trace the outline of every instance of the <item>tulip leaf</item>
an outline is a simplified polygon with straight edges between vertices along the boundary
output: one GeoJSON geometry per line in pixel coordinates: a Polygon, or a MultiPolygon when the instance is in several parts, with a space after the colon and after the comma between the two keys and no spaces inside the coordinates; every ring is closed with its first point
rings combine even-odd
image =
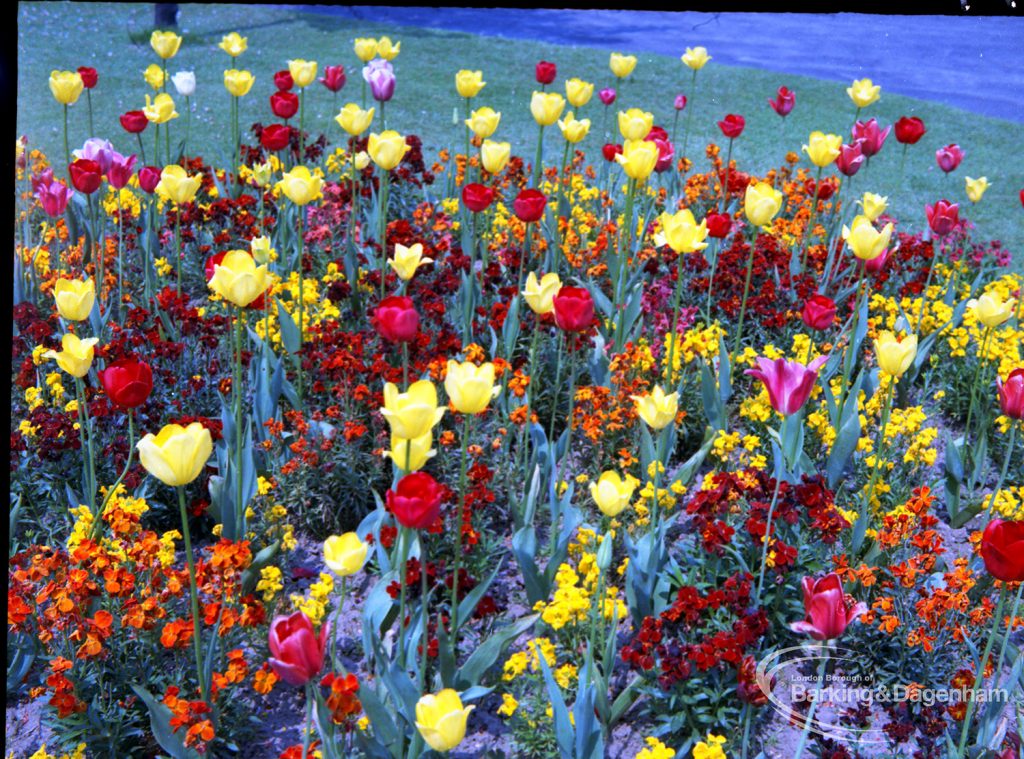
{"type": "MultiPolygon", "coordinates": [[[[377,694],[372,681],[360,679],[359,686],[359,700],[366,715],[371,721],[374,736],[380,739],[392,756],[401,756],[400,743],[401,733],[392,716],[394,712],[386,707],[377,694]]],[[[367,736],[364,731],[356,731],[358,738],[367,736]]]]}
{"type": "MultiPolygon", "coordinates": [[[[576,731],[571,721],[561,690],[553,676],[545,656],[541,655],[537,657],[543,673],[547,692],[552,707],[556,738],[561,759],[572,759],[576,757],[574,740],[576,731]]],[[[583,681],[580,677],[581,688],[583,681]]]]}
{"type": "Polygon", "coordinates": [[[518,620],[507,626],[496,630],[481,643],[466,660],[458,670],[455,677],[455,687],[462,689],[469,688],[480,683],[485,675],[503,654],[508,645],[515,639],[531,628],[539,618],[539,614],[532,614],[518,620]]]}
{"type": "Polygon", "coordinates": [[[198,759],[198,753],[186,747],[184,740],[184,731],[180,734],[176,733],[170,723],[173,715],[168,707],[152,695],[143,687],[139,685],[131,685],[132,689],[145,704],[149,713],[152,732],[155,739],[160,747],[174,759],[198,759]]]}
{"type": "Polygon", "coordinates": [[[549,589],[550,589],[545,576],[536,565],[537,544],[535,532],[533,526],[525,526],[514,534],[512,542],[513,553],[516,559],[522,574],[524,584],[531,607],[539,601],[547,601],[549,589]]]}
{"type": "Polygon", "coordinates": [[[594,671],[595,667],[591,650],[587,647],[585,661],[578,678],[578,689],[573,709],[575,736],[575,756],[585,759],[604,756],[604,749],[601,724],[595,719],[596,688],[594,682],[594,671]]]}
{"type": "Polygon", "coordinates": [[[840,481],[844,472],[856,449],[860,438],[860,417],[856,409],[858,392],[854,390],[848,397],[847,408],[844,412],[842,421],[827,460],[826,471],[829,488],[834,490],[840,481]],[[847,413],[851,405],[850,400],[852,400],[852,413],[847,413]]]}
{"type": "Polygon", "coordinates": [[[504,559],[498,561],[497,565],[493,571],[485,581],[477,584],[465,597],[460,600],[458,605],[459,611],[459,628],[465,625],[471,617],[480,601],[492,584],[504,564],[504,559]]]}
{"type": "Polygon", "coordinates": [[[286,311],[280,299],[275,299],[277,303],[278,317],[280,328],[282,341],[287,352],[293,355],[299,351],[301,344],[299,329],[295,321],[286,311]]]}

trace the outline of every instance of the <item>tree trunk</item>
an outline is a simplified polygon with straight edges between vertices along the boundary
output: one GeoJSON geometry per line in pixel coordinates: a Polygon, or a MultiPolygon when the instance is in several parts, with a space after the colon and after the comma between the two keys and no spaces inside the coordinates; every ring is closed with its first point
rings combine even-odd
{"type": "Polygon", "coordinates": [[[178,3],[154,3],[154,28],[161,30],[165,30],[169,28],[178,28],[177,18],[179,8],[178,3]]]}

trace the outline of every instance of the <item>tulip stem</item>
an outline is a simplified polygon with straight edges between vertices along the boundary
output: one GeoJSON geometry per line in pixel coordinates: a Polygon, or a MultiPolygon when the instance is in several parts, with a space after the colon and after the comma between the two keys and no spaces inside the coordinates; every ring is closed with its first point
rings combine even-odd
{"type": "Polygon", "coordinates": [[[525,264],[530,252],[531,223],[527,221],[525,225],[523,247],[521,253],[518,277],[517,293],[521,293],[523,286],[523,276],[525,264]]]}
{"type": "Polygon", "coordinates": [[[240,528],[236,533],[236,539],[241,539],[245,534],[245,507],[242,488],[243,480],[242,459],[243,445],[247,445],[248,441],[243,441],[244,433],[242,425],[242,362],[243,334],[243,309],[238,307],[235,314],[234,325],[234,331],[236,350],[233,370],[233,383],[235,430],[235,449],[236,489],[235,498],[236,508],[234,516],[236,526],[240,528]]]}
{"type": "Polygon", "coordinates": [[[573,434],[573,424],[574,408],[577,374],[577,365],[573,358],[571,345],[569,350],[570,372],[570,379],[568,401],[568,412],[566,422],[566,444],[562,459],[558,461],[557,450],[557,442],[551,442],[553,454],[554,496],[552,507],[552,519],[550,539],[550,555],[554,556],[558,541],[561,513],[561,495],[559,489],[564,466],[571,457],[571,449],[573,434]]]}
{"type": "Polygon", "coordinates": [[[123,238],[123,210],[120,201],[120,189],[115,189],[118,217],[118,249],[117,256],[118,278],[118,313],[120,317],[123,307],[124,298],[123,287],[123,262],[122,258],[123,238]]]}
{"type": "MultiPolygon", "coordinates": [[[[968,413],[964,430],[964,439],[965,451],[970,449],[966,447],[970,436],[971,424],[976,403],[977,389],[978,382],[984,362],[987,356],[987,349],[992,329],[986,326],[983,336],[980,352],[971,384],[971,392],[968,413]]],[[[973,496],[973,477],[969,489],[973,496]]]]}
{"type": "Polygon", "coordinates": [[[181,261],[183,257],[183,246],[180,234],[181,212],[181,208],[179,204],[176,208],[175,235],[176,261],[177,294],[180,298],[181,292],[181,261]]]}
{"type": "Polygon", "coordinates": [[[659,433],[655,456],[656,456],[654,474],[652,482],[653,488],[653,500],[651,514],[651,531],[655,533],[658,529],[660,518],[660,502],[659,498],[660,476],[663,465],[662,463],[666,456],[665,451],[665,445],[666,439],[670,433],[671,425],[667,425],[659,433]]]}
{"type": "Polygon", "coordinates": [[[347,577],[343,575],[340,579],[340,592],[331,627],[331,638],[330,655],[332,672],[336,672],[343,671],[343,667],[339,665],[336,654],[337,642],[337,623],[342,611],[346,594],[346,583],[347,577]]]}
{"type": "MultiPolygon", "coordinates": [[[[802,754],[813,722],[818,703],[820,699],[817,693],[811,703],[801,734],[794,759],[801,759],[802,754]]],[[[828,647],[822,646],[823,655],[818,670],[817,683],[819,689],[824,690],[824,685],[825,672],[828,662],[828,647]]]]}
{"type": "Polygon", "coordinates": [[[464,167],[464,185],[469,182],[470,166],[470,141],[471,143],[469,121],[471,118],[471,98],[465,98],[465,107],[466,123],[464,127],[465,148],[464,153],[465,162],[464,167]]]}
{"type": "MultiPolygon", "coordinates": [[[[692,71],[691,88],[691,92],[689,101],[686,107],[687,111],[687,119],[682,150],[681,155],[688,160],[687,149],[692,120],[693,107],[695,100],[697,76],[697,69],[692,71]]],[[[690,165],[692,165],[692,161],[689,161],[690,165]]]]}
{"type": "Polygon", "coordinates": [[[203,701],[209,703],[208,691],[205,679],[203,675],[203,660],[201,642],[201,633],[195,565],[192,551],[184,489],[184,486],[177,486],[177,490],[185,551],[190,583],[190,600],[193,623],[193,643],[196,666],[196,673],[203,701]]]}
{"type": "Polygon", "coordinates": [[[381,249],[380,268],[380,298],[384,299],[387,268],[387,219],[390,184],[390,171],[382,170],[379,184],[378,203],[379,208],[378,215],[379,233],[378,237],[381,249]]]}
{"type": "Polygon", "coordinates": [[[731,155],[733,147],[734,139],[730,137],[727,151],[727,155],[725,169],[725,175],[724,182],[722,185],[722,195],[720,209],[720,213],[724,213],[727,205],[727,200],[729,189],[729,184],[731,164],[731,155]]]}
{"type": "Polygon", "coordinates": [[[681,252],[677,254],[677,274],[675,286],[675,293],[673,309],[673,316],[671,332],[669,336],[669,348],[667,356],[667,361],[665,369],[666,379],[666,385],[671,385],[675,369],[674,365],[675,351],[677,336],[682,289],[681,285],[683,273],[682,268],[684,254],[681,252]]]}
{"type": "Polygon", "coordinates": [[[862,300],[865,295],[864,281],[866,268],[861,262],[857,283],[857,294],[854,305],[854,311],[851,318],[851,325],[849,330],[841,330],[850,337],[844,350],[840,393],[838,399],[840,413],[844,407],[846,394],[848,389],[850,376],[856,362],[856,356],[854,346],[857,332],[862,300]]]}
{"type": "MultiPolygon", "coordinates": [[[[776,507],[782,479],[781,477],[777,477],[775,483],[772,499],[770,503],[766,521],[760,565],[756,598],[761,602],[761,596],[767,563],[768,551],[771,540],[771,530],[775,507],[776,507]]],[[[786,425],[783,425],[780,432],[786,430],[786,425]]]]}
{"type": "Polygon", "coordinates": [[[808,224],[805,231],[802,248],[801,261],[801,274],[805,270],[808,250],[810,245],[810,240],[813,234],[817,216],[818,200],[818,191],[820,184],[823,167],[818,166],[814,188],[811,194],[811,210],[808,224]]]}
{"type": "Polygon", "coordinates": [[[623,279],[632,247],[633,219],[633,213],[635,194],[637,187],[637,180],[629,179],[627,186],[627,196],[625,206],[624,223],[625,229],[620,232],[624,235],[623,243],[619,246],[613,308],[613,318],[615,322],[615,331],[614,350],[617,352],[621,350],[622,342],[626,337],[623,333],[624,323],[624,316],[620,311],[622,297],[623,279]]]}
{"type": "Polygon", "coordinates": [[[405,666],[405,619],[407,590],[406,585],[408,556],[411,539],[411,529],[401,525],[399,535],[400,542],[399,551],[400,562],[397,568],[400,585],[400,602],[398,624],[398,663],[404,670],[405,666]]]}
{"type": "MultiPolygon", "coordinates": [[[[983,653],[980,659],[976,675],[967,703],[967,710],[963,721],[963,725],[956,755],[958,757],[965,757],[965,751],[979,688],[984,678],[985,665],[991,653],[997,633],[1002,623],[1002,612],[1008,592],[1008,585],[1004,582],[1001,587],[998,604],[994,613],[992,624],[983,653]]],[[[998,679],[999,673],[997,669],[993,675],[998,679]]]]}
{"type": "Polygon", "coordinates": [[[122,483],[129,471],[133,463],[134,445],[134,409],[128,409],[128,457],[124,468],[119,477],[107,492],[100,506],[97,517],[94,521],[92,534],[94,539],[98,538],[102,521],[102,516],[109,501],[122,483]]]}
{"type": "MultiPolygon", "coordinates": [[[[306,95],[305,93],[306,87],[300,88],[300,105],[299,146],[299,155],[298,159],[300,163],[304,163],[305,157],[305,145],[304,116],[306,95]]],[[[382,124],[383,122],[383,107],[382,109],[382,124]]]]}
{"type": "Polygon", "coordinates": [[[298,244],[299,249],[298,262],[298,328],[299,344],[296,356],[298,387],[298,396],[300,411],[304,405],[304,382],[302,358],[303,351],[304,301],[304,229],[305,225],[304,212],[304,207],[298,206],[298,225],[299,229],[298,244]]]}
{"type": "Polygon", "coordinates": [[[68,105],[64,103],[63,110],[63,130],[65,157],[66,172],[69,185],[71,184],[70,165],[71,164],[68,137],[68,105]]]}
{"type": "Polygon", "coordinates": [[[464,414],[461,448],[459,489],[460,495],[459,508],[456,515],[455,536],[455,545],[450,615],[451,619],[451,640],[453,661],[457,662],[459,621],[458,616],[458,597],[459,577],[462,549],[462,525],[466,510],[467,502],[467,463],[468,445],[473,414],[464,414]]]}
{"type": "Polygon", "coordinates": [[[427,531],[422,529],[419,533],[420,555],[421,602],[422,636],[421,640],[422,654],[417,661],[418,679],[418,692],[423,694],[429,663],[429,596],[427,566],[427,547],[426,543],[427,531]]]}
{"type": "Polygon", "coordinates": [[[310,740],[312,729],[312,708],[313,710],[312,680],[308,680],[305,685],[305,724],[303,732],[303,742],[302,759],[309,759],[309,752],[310,740]]]}
{"type": "Polygon", "coordinates": [[[1010,433],[1004,457],[1003,466],[999,478],[995,487],[990,494],[986,511],[986,521],[991,519],[995,500],[1006,478],[1012,457],[1014,445],[1016,441],[1016,437],[1017,425],[1015,420],[1011,420],[1010,433]]]}
{"type": "Polygon", "coordinates": [[[756,245],[757,233],[756,227],[752,227],[751,238],[749,245],[749,251],[747,261],[745,282],[737,328],[731,359],[734,361],[739,352],[742,339],[744,322],[752,275],[754,254],[756,245]]]}
{"type": "Polygon", "coordinates": [[[540,189],[540,181],[542,173],[542,160],[544,129],[544,125],[539,125],[538,137],[534,163],[533,170],[533,185],[535,189],[540,189]]]}
{"type": "Polygon", "coordinates": [[[711,269],[709,278],[705,314],[706,327],[711,325],[711,314],[713,286],[720,252],[718,248],[720,244],[718,240],[713,241],[711,269]]]}
{"type": "Polygon", "coordinates": [[[87,460],[85,468],[85,486],[88,492],[88,501],[94,520],[98,522],[102,515],[96,511],[96,485],[95,462],[93,447],[93,437],[91,433],[91,422],[89,418],[84,385],[81,378],[75,376],[76,398],[78,407],[80,439],[87,456],[87,460]]]}

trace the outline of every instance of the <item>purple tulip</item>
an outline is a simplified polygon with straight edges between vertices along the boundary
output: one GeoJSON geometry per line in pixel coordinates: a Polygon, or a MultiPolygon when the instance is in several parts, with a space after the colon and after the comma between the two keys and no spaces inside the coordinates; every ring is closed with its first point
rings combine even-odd
{"type": "Polygon", "coordinates": [[[85,159],[94,161],[99,165],[102,174],[107,174],[110,168],[111,162],[115,152],[111,143],[107,140],[93,137],[87,140],[83,145],[82,149],[73,151],[73,155],[78,159],[85,159]]]}
{"type": "Polygon", "coordinates": [[[62,180],[53,180],[51,173],[49,182],[38,184],[35,193],[42,206],[45,213],[52,218],[57,218],[64,214],[68,203],[73,194],[62,180]]]}
{"type": "Polygon", "coordinates": [[[395,91],[396,79],[391,62],[381,59],[375,59],[362,69],[363,78],[370,86],[372,96],[379,102],[385,102],[391,99],[395,91]]]}
{"type": "Polygon", "coordinates": [[[604,105],[608,106],[614,103],[616,99],[616,90],[613,88],[606,88],[599,91],[599,98],[604,105]]]}
{"type": "Polygon", "coordinates": [[[804,406],[818,377],[818,372],[822,365],[828,360],[828,356],[820,356],[806,366],[798,362],[779,358],[773,361],[763,357],[757,357],[757,368],[745,370],[745,373],[761,380],[768,392],[771,404],[776,411],[786,416],[796,413],[804,406]]]}
{"type": "Polygon", "coordinates": [[[126,158],[120,154],[115,152],[113,155],[110,166],[107,172],[108,181],[113,188],[119,190],[127,185],[134,171],[134,167],[136,160],[136,155],[134,154],[126,158]]]}
{"type": "Polygon", "coordinates": [[[860,143],[863,154],[868,158],[879,153],[892,128],[891,124],[882,131],[874,117],[866,122],[857,120],[852,130],[853,141],[860,143]]]}

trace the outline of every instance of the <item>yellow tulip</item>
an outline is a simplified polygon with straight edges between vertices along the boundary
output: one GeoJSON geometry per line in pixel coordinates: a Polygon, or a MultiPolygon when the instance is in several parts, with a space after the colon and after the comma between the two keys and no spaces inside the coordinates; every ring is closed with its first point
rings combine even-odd
{"type": "Polygon", "coordinates": [[[296,86],[303,88],[310,86],[316,80],[317,68],[317,62],[300,59],[288,60],[289,71],[296,86]]]}
{"type": "Polygon", "coordinates": [[[826,134],[820,131],[815,131],[810,134],[808,144],[803,145],[802,150],[806,152],[814,165],[824,168],[834,162],[841,152],[842,144],[842,136],[833,134],[826,134]]]}
{"type": "Polygon", "coordinates": [[[863,108],[874,103],[879,99],[881,87],[876,85],[869,79],[866,78],[862,80],[855,80],[850,87],[846,89],[847,94],[858,108],[863,108]]]}
{"type": "Polygon", "coordinates": [[[427,744],[437,752],[447,752],[459,745],[465,737],[467,719],[469,714],[475,707],[471,706],[464,708],[458,693],[452,689],[445,689],[436,694],[427,694],[420,698],[416,706],[416,727],[427,744]]]}
{"type": "Polygon", "coordinates": [[[370,164],[370,155],[364,150],[357,153],[355,157],[355,166],[358,171],[364,170],[370,164]]]}
{"type": "Polygon", "coordinates": [[[267,236],[259,236],[254,238],[250,242],[250,250],[256,263],[261,264],[266,264],[277,259],[276,249],[271,246],[271,239],[267,236]]]}
{"type": "Polygon", "coordinates": [[[372,123],[375,110],[373,107],[365,110],[355,103],[347,103],[340,111],[335,118],[336,122],[349,134],[353,136],[357,136],[363,133],[372,123]]]}
{"type": "Polygon", "coordinates": [[[373,38],[355,38],[354,43],[354,52],[361,61],[365,63],[376,57],[378,44],[377,40],[373,38]]]}
{"type": "Polygon", "coordinates": [[[146,103],[143,111],[148,120],[153,123],[162,124],[180,116],[175,109],[174,101],[168,93],[159,93],[152,102],[149,95],[145,95],[146,103]]]}
{"type": "Polygon", "coordinates": [[[541,126],[550,126],[558,121],[565,106],[565,100],[559,93],[534,91],[531,100],[531,112],[536,122],[541,126]]]}
{"type": "Polygon", "coordinates": [[[150,45],[160,58],[166,60],[174,57],[177,53],[180,47],[183,38],[171,31],[153,31],[150,38],[150,45]]]}
{"type": "Polygon", "coordinates": [[[895,377],[901,376],[911,365],[916,357],[917,349],[917,338],[915,334],[900,340],[890,331],[881,331],[873,342],[879,367],[888,374],[895,377]]]}
{"type": "Polygon", "coordinates": [[[495,372],[494,365],[488,361],[478,367],[470,361],[460,363],[450,359],[447,364],[447,372],[444,385],[450,401],[457,411],[464,414],[478,414],[486,410],[491,399],[497,396],[500,391],[500,386],[495,386],[495,372]]]}
{"type": "Polygon", "coordinates": [[[158,91],[164,86],[165,80],[165,74],[164,70],[159,64],[153,63],[148,66],[143,73],[144,78],[146,82],[153,90],[158,91]]]}
{"type": "Polygon", "coordinates": [[[535,314],[541,315],[553,312],[553,299],[561,288],[562,284],[557,273],[552,272],[544,275],[538,282],[535,272],[530,272],[527,278],[523,294],[526,301],[535,314]]]}
{"type": "Polygon", "coordinates": [[[272,164],[269,160],[263,163],[253,165],[253,178],[260,187],[269,187],[274,170],[272,164]]]}
{"type": "Polygon", "coordinates": [[[367,150],[374,163],[383,170],[388,171],[397,167],[410,148],[404,137],[394,130],[387,130],[379,134],[371,133],[368,140],[367,150]]]}
{"type": "Polygon", "coordinates": [[[974,203],[978,203],[982,198],[989,185],[988,179],[984,176],[976,179],[969,177],[965,177],[966,193],[969,199],[974,203]]]}
{"type": "Polygon", "coordinates": [[[221,263],[214,266],[214,273],[208,283],[208,287],[228,301],[241,308],[246,307],[266,291],[268,274],[266,265],[257,266],[253,257],[244,250],[231,250],[226,253],[221,263]]]}
{"type": "Polygon", "coordinates": [[[569,103],[576,108],[580,108],[586,105],[592,97],[594,89],[594,84],[582,80],[578,78],[571,78],[566,83],[566,93],[569,103]]]}
{"type": "Polygon", "coordinates": [[[565,140],[572,144],[580,143],[588,134],[591,123],[589,119],[575,120],[573,112],[570,111],[564,120],[559,120],[558,125],[565,140]]]}
{"type": "Polygon", "coordinates": [[[295,167],[289,172],[283,174],[282,178],[276,185],[277,189],[296,205],[303,206],[322,197],[322,178],[311,173],[307,167],[299,165],[295,167]]]}
{"type": "Polygon", "coordinates": [[[705,47],[701,46],[697,46],[692,48],[687,47],[685,53],[681,57],[681,61],[688,67],[694,71],[702,69],[712,58],[705,47]]]}
{"type": "Polygon", "coordinates": [[[155,437],[151,432],[136,444],[142,466],[152,475],[169,486],[180,487],[189,484],[200,475],[212,452],[212,440],[209,430],[199,423],[195,422],[185,427],[175,424],[165,425],[155,437]]]}
{"type": "Polygon", "coordinates": [[[638,181],[645,181],[653,172],[659,158],[659,151],[655,142],[643,140],[626,140],[623,147],[623,152],[615,156],[615,161],[622,166],[627,176],[638,181]]]}
{"type": "Polygon", "coordinates": [[[455,78],[456,88],[460,97],[467,98],[475,97],[486,84],[482,78],[482,71],[461,70],[456,73],[455,78]]]}
{"type": "Polygon", "coordinates": [[[491,174],[495,174],[502,171],[509,162],[511,155],[511,147],[509,142],[497,142],[489,140],[484,140],[481,149],[481,156],[484,169],[491,174]]]}
{"type": "Polygon", "coordinates": [[[1003,301],[999,293],[991,291],[982,294],[979,298],[969,300],[967,305],[978,320],[988,328],[995,328],[1007,321],[1014,313],[1016,302],[1013,298],[1003,301]]]}
{"type": "Polygon", "coordinates": [[[338,576],[345,577],[355,574],[362,569],[368,553],[369,545],[358,537],[353,531],[339,535],[331,535],[324,543],[323,548],[324,561],[328,568],[338,576]]]}
{"type": "Polygon", "coordinates": [[[744,201],[744,210],[749,221],[755,226],[760,227],[772,220],[782,207],[783,197],[781,192],[773,188],[770,184],[762,182],[748,184],[744,201]]]}
{"type": "Polygon", "coordinates": [[[385,60],[390,61],[397,57],[400,52],[401,42],[392,43],[388,36],[383,36],[376,42],[376,53],[385,60]]]}
{"type": "Polygon", "coordinates": [[[224,71],[224,84],[229,93],[233,96],[237,97],[241,97],[247,94],[250,90],[254,82],[254,77],[250,71],[246,70],[229,69],[224,71]]]}
{"type": "Polygon", "coordinates": [[[644,140],[652,129],[654,117],[652,113],[644,111],[638,108],[633,108],[618,112],[618,125],[620,132],[625,140],[644,140]]]}
{"type": "Polygon", "coordinates": [[[236,32],[232,32],[222,37],[219,47],[232,57],[236,57],[247,51],[247,38],[241,36],[236,32]]]}
{"type": "Polygon", "coordinates": [[[857,258],[864,260],[876,259],[890,243],[893,227],[892,223],[887,224],[881,232],[876,230],[870,219],[864,215],[859,215],[852,220],[850,227],[844,226],[842,232],[843,237],[857,258]]]}
{"type": "Polygon", "coordinates": [[[411,384],[407,392],[401,393],[393,383],[386,383],[384,390],[384,408],[380,411],[390,426],[393,435],[408,440],[413,440],[429,433],[442,417],[446,409],[438,406],[436,388],[429,380],[421,380],[411,384]]]}
{"type": "Polygon", "coordinates": [[[394,258],[387,261],[402,280],[407,281],[413,277],[419,266],[430,263],[434,260],[423,256],[423,243],[416,243],[408,247],[397,242],[394,247],[394,258]]]}
{"type": "Polygon", "coordinates": [[[95,285],[92,279],[81,280],[61,278],[57,280],[54,286],[54,295],[57,309],[61,317],[69,321],[83,321],[88,318],[95,301],[95,285]]]}
{"type": "Polygon", "coordinates": [[[76,335],[68,333],[63,336],[61,342],[62,348],[60,352],[49,350],[42,354],[42,358],[55,359],[59,367],[72,376],[79,378],[84,377],[90,369],[94,356],[94,347],[98,342],[98,338],[88,338],[81,341],[76,335]]]}
{"type": "Polygon", "coordinates": [[[888,198],[874,193],[865,192],[860,203],[866,217],[873,222],[882,214],[886,211],[888,198]]]}
{"type": "Polygon", "coordinates": [[[590,483],[590,491],[591,497],[602,513],[609,517],[615,517],[628,506],[639,480],[629,475],[623,478],[615,471],[604,471],[596,483],[590,483]]]}
{"type": "Polygon", "coordinates": [[[624,55],[613,52],[610,56],[609,65],[612,72],[617,78],[624,78],[629,76],[633,71],[636,65],[637,61],[636,57],[631,55],[624,55]]]}
{"type": "Polygon", "coordinates": [[[654,430],[660,430],[674,422],[678,411],[678,391],[666,395],[660,386],[656,385],[651,393],[643,396],[631,396],[635,403],[638,415],[654,430]]]}
{"type": "Polygon", "coordinates": [[[424,435],[411,440],[392,435],[391,440],[391,449],[383,452],[384,458],[390,458],[399,469],[406,473],[417,471],[423,468],[428,460],[436,455],[436,449],[432,449],[432,431],[427,431],[424,435]]]}
{"type": "Polygon", "coordinates": [[[162,170],[160,180],[155,189],[156,193],[165,200],[173,202],[180,206],[185,203],[190,202],[194,199],[201,184],[199,175],[189,176],[182,166],[175,164],[167,166],[162,170]]]}
{"type": "Polygon", "coordinates": [[[84,88],[84,84],[81,75],[77,72],[53,70],[48,81],[52,95],[61,105],[71,105],[77,102],[84,88]]]}
{"type": "Polygon", "coordinates": [[[674,214],[662,213],[659,218],[660,226],[660,231],[654,240],[659,246],[667,244],[675,253],[692,253],[708,247],[705,241],[708,233],[705,219],[698,226],[692,213],[689,209],[682,209],[674,214]]]}
{"type": "Polygon", "coordinates": [[[482,107],[475,110],[470,114],[470,118],[465,120],[465,125],[479,138],[484,139],[493,135],[499,124],[502,113],[494,111],[491,107],[482,107]]]}

